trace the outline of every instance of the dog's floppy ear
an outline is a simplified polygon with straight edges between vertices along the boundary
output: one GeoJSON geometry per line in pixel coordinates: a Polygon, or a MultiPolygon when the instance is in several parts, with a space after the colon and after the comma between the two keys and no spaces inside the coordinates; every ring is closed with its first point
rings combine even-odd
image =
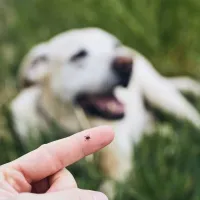
{"type": "Polygon", "coordinates": [[[42,43],[32,48],[22,61],[21,66],[19,72],[19,78],[18,76],[19,82],[19,87],[22,89],[29,87],[36,84],[40,84],[47,75],[49,70],[49,57],[48,50],[49,52],[48,44],[46,43],[42,43]]]}

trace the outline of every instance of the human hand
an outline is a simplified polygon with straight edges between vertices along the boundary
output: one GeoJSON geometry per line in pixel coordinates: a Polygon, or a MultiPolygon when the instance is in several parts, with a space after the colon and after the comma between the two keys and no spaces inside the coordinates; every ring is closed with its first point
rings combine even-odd
{"type": "Polygon", "coordinates": [[[44,145],[20,158],[4,165],[0,166],[0,199],[27,200],[66,200],[106,200],[107,198],[105,195],[99,192],[78,189],[77,184],[75,180],[69,171],[64,168],[70,165],[86,156],[99,150],[109,144],[114,139],[114,132],[108,127],[103,126],[103,127],[94,128],[75,134],[72,136],[44,145]],[[84,139],[87,135],[91,136],[89,140],[84,139]]]}

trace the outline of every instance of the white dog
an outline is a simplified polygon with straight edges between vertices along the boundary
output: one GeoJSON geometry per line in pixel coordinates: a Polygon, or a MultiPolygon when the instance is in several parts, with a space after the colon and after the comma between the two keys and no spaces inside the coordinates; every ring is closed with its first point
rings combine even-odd
{"type": "MultiPolygon", "coordinates": [[[[132,149],[133,143],[138,141],[143,133],[153,127],[153,116],[146,109],[144,105],[144,99],[149,103],[178,117],[188,120],[196,126],[200,128],[200,116],[197,110],[183,97],[179,91],[191,92],[199,96],[200,92],[199,83],[187,78],[165,78],[158,73],[147,59],[137,52],[121,44],[117,38],[110,34],[98,28],[87,28],[74,30],[58,35],[50,40],[33,48],[25,58],[20,73],[21,86],[33,85],[22,90],[18,96],[14,99],[11,105],[16,130],[21,138],[25,141],[30,132],[36,136],[42,131],[48,130],[50,120],[55,120],[57,124],[68,132],[76,132],[86,128],[105,124],[112,125],[116,134],[115,141],[101,152],[101,161],[102,169],[114,180],[119,181],[123,181],[130,170],[132,166],[132,149]]],[[[113,186],[111,182],[106,182],[103,188],[108,190],[109,195],[112,195],[111,189],[113,186]]]]}

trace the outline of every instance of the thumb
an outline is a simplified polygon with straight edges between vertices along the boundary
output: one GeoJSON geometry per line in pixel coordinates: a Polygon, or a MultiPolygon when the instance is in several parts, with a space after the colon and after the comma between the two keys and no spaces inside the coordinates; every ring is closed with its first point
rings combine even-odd
{"type": "Polygon", "coordinates": [[[13,199],[14,200],[52,200],[90,200],[108,200],[108,199],[103,193],[99,192],[92,191],[88,190],[75,189],[72,189],[68,190],[59,192],[47,193],[43,194],[39,194],[23,193],[19,194],[17,198],[13,199]]]}

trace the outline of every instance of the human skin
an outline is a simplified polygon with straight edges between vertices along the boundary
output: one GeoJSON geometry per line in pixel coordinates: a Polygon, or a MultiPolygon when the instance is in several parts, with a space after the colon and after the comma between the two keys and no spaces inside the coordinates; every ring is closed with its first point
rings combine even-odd
{"type": "Polygon", "coordinates": [[[0,166],[0,200],[6,199],[11,200],[56,200],[106,200],[107,198],[105,195],[99,192],[87,190],[82,190],[78,188],[76,181],[72,175],[72,174],[64,168],[91,154],[101,149],[110,143],[111,143],[114,138],[114,134],[111,128],[107,126],[102,126],[78,133],[66,138],[43,145],[37,149],[7,164],[0,166]],[[91,139],[85,139],[87,135],[91,139]]]}

